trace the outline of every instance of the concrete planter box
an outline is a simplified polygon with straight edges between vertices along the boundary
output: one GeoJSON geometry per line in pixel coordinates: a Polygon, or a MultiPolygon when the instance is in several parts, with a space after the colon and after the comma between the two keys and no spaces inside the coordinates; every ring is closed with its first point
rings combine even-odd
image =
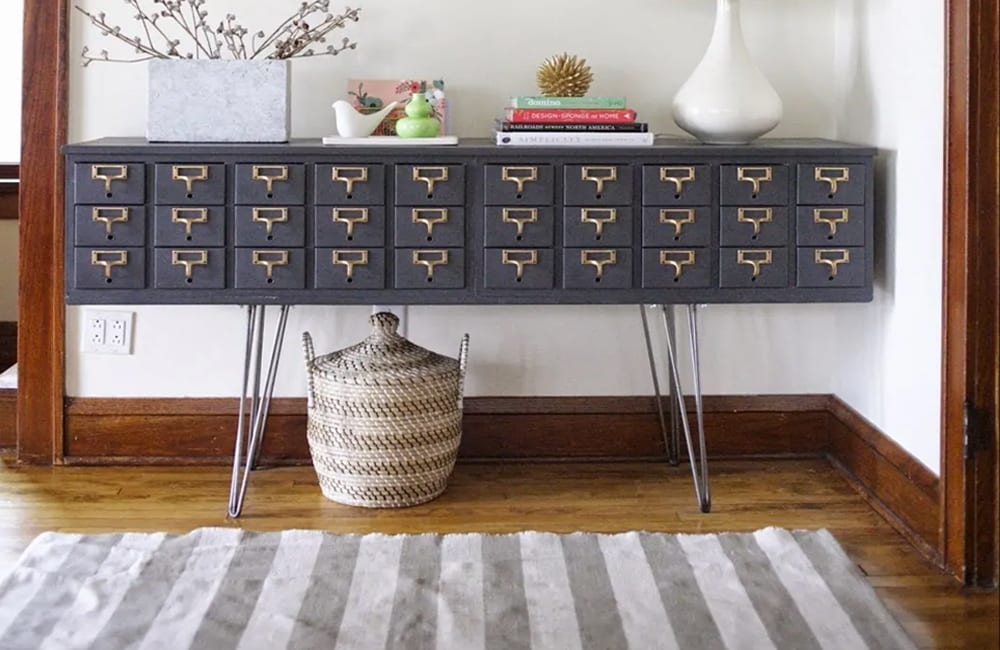
{"type": "Polygon", "coordinates": [[[290,121],[290,60],[235,61],[231,60],[171,60],[157,59],[149,62],[147,140],[164,142],[285,142],[289,139],[290,121]]]}

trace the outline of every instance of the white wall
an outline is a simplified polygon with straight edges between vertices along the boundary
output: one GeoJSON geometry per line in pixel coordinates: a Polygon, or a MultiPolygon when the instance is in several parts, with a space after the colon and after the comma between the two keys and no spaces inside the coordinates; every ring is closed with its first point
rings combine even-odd
{"type": "MultiPolygon", "coordinates": [[[[485,136],[508,95],[534,92],[534,69],[544,57],[566,50],[586,57],[595,71],[594,93],[627,95],[639,114],[659,132],[678,133],[669,116],[670,100],[705,50],[714,14],[713,4],[704,0],[635,0],[618,16],[604,0],[512,0],[502,4],[427,0],[419,5],[399,0],[365,4],[362,21],[350,29],[360,49],[337,58],[297,62],[293,67],[293,136],[317,137],[334,131],[329,103],[343,95],[347,77],[445,77],[457,135],[485,136]],[[420,39],[413,37],[414,24],[420,26],[420,39]]],[[[472,395],[622,395],[651,393],[639,318],[635,307],[414,307],[409,310],[409,336],[421,344],[453,355],[463,331],[473,335],[468,393],[472,395]]],[[[713,306],[702,311],[703,385],[706,393],[839,393],[877,422],[877,405],[886,393],[868,394],[868,388],[888,382],[882,340],[863,335],[863,363],[855,363],[859,323],[879,323],[886,305],[713,306]]],[[[244,316],[237,307],[137,307],[135,354],[127,358],[79,354],[80,308],[68,309],[67,393],[78,396],[203,396],[236,394],[241,369],[244,316]]],[[[785,117],[774,136],[833,137],[846,112],[833,80],[842,79],[844,38],[835,38],[836,28],[845,22],[835,4],[823,1],[745,0],[744,27],[751,52],[784,101],[785,117]]],[[[96,65],[71,70],[71,140],[82,140],[111,135],[138,135],[144,132],[144,68],[139,65],[96,65]]],[[[299,307],[293,313],[276,395],[305,394],[297,336],[303,329],[314,332],[320,352],[355,342],[366,333],[366,308],[299,307]]],[[[71,29],[72,49],[109,47],[76,19],[71,29]]],[[[82,5],[101,8],[128,25],[127,8],[91,0],[82,5]]],[[[245,3],[211,1],[212,11],[234,10],[253,23],[245,3]]],[[[274,17],[289,3],[254,4],[259,15],[274,17]]],[[[938,460],[921,452],[920,458],[934,469],[938,460]]],[[[936,431],[936,422],[926,422],[923,431],[936,431]]],[[[927,315],[940,319],[931,306],[927,315]]]]}
{"type": "MultiPolygon", "coordinates": [[[[0,162],[17,162],[20,157],[20,110],[22,23],[23,0],[4,0],[0,6],[0,91],[0,162]]],[[[16,221],[0,220],[0,321],[15,321],[17,317],[17,243],[18,233],[16,221]]]]}

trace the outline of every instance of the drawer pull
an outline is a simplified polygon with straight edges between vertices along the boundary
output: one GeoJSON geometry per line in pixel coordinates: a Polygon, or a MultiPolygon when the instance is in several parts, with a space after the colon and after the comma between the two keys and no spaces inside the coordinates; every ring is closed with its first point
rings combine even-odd
{"type": "Polygon", "coordinates": [[[814,223],[821,224],[825,224],[830,228],[829,237],[833,238],[837,233],[838,224],[848,223],[849,219],[849,210],[845,208],[839,209],[832,209],[816,208],[814,211],[814,223]]]}
{"type": "Polygon", "coordinates": [[[436,182],[447,182],[449,179],[449,169],[445,166],[435,166],[431,167],[421,166],[414,166],[412,174],[413,181],[421,181],[427,184],[427,194],[432,196],[436,182]]]}
{"type": "Polygon", "coordinates": [[[91,264],[94,266],[103,266],[106,280],[107,282],[111,282],[112,269],[117,266],[124,266],[128,264],[128,252],[124,250],[106,250],[102,251],[94,250],[91,253],[91,264]]]}
{"type": "Polygon", "coordinates": [[[92,165],[92,180],[104,180],[105,190],[109,195],[112,191],[112,181],[128,180],[128,165],[92,165]]]}
{"type": "Polygon", "coordinates": [[[840,182],[846,183],[850,181],[850,171],[849,167],[815,167],[815,180],[818,182],[825,182],[829,184],[830,191],[830,195],[836,194],[840,182]]]}
{"type": "Polygon", "coordinates": [[[609,264],[613,265],[617,264],[617,252],[614,248],[604,250],[582,250],[580,253],[580,261],[582,265],[590,265],[595,267],[596,271],[596,276],[595,281],[600,281],[603,277],[604,271],[604,267],[609,264]]]}
{"type": "Polygon", "coordinates": [[[694,264],[696,259],[696,254],[694,250],[660,250],[659,262],[661,266],[671,266],[674,270],[674,280],[678,281],[684,271],[685,266],[694,264]]]}
{"type": "Polygon", "coordinates": [[[191,282],[193,274],[193,268],[196,266],[203,266],[208,264],[208,250],[202,250],[192,251],[190,250],[171,250],[171,263],[175,266],[184,266],[185,270],[185,279],[191,282]]]}
{"type": "Polygon", "coordinates": [[[359,166],[341,167],[333,166],[331,172],[331,178],[333,182],[341,182],[345,183],[345,191],[348,195],[352,194],[355,182],[362,183],[367,182],[369,178],[368,167],[359,166]],[[346,173],[357,174],[352,176],[347,176],[346,173]]]}
{"type": "Polygon", "coordinates": [[[272,236],[273,227],[275,223],[286,223],[289,219],[289,212],[287,208],[252,208],[252,222],[265,223],[266,229],[267,236],[272,236]]]}
{"type": "Polygon", "coordinates": [[[611,166],[584,166],[581,170],[581,177],[583,181],[590,181],[596,183],[596,193],[601,194],[604,190],[604,183],[608,181],[613,182],[617,181],[617,167],[611,166]]]}
{"type": "Polygon", "coordinates": [[[186,237],[191,237],[193,224],[207,223],[208,219],[209,213],[207,208],[173,208],[171,212],[171,222],[184,224],[186,237]]]}
{"type": "Polygon", "coordinates": [[[412,223],[417,224],[422,224],[426,227],[428,239],[433,236],[433,227],[438,224],[447,223],[449,219],[449,212],[447,208],[412,208],[412,223]]]}
{"type": "Polygon", "coordinates": [[[412,264],[426,267],[427,281],[432,282],[436,265],[447,265],[449,260],[449,251],[445,250],[414,250],[412,253],[412,264]]]}
{"type": "Polygon", "coordinates": [[[252,168],[252,179],[266,182],[266,190],[268,194],[273,194],[273,183],[276,181],[287,181],[289,178],[289,167],[286,165],[274,165],[270,166],[264,165],[254,165],[252,168]]]}
{"type": "Polygon", "coordinates": [[[92,222],[104,222],[106,233],[109,237],[112,235],[113,224],[117,223],[127,223],[129,220],[129,208],[125,207],[115,208],[106,208],[94,207],[92,210],[92,222]]]}
{"type": "Polygon", "coordinates": [[[268,283],[273,281],[273,268],[276,266],[286,266],[289,261],[289,255],[288,251],[252,250],[252,264],[255,266],[264,266],[266,269],[268,283]]]}
{"type": "Polygon", "coordinates": [[[176,165],[172,167],[172,180],[185,182],[186,186],[186,190],[188,194],[193,194],[193,182],[204,181],[209,178],[209,169],[207,165],[202,165],[184,166],[176,165]]]}
{"type": "Polygon", "coordinates": [[[738,181],[751,183],[753,195],[760,193],[761,183],[765,182],[769,182],[773,180],[773,171],[772,167],[766,166],[752,166],[742,167],[737,167],[737,175],[738,181]]]}
{"type": "Polygon", "coordinates": [[[772,208],[738,208],[737,221],[741,223],[750,223],[753,227],[753,239],[759,236],[762,223],[773,223],[773,212],[772,208]]]}
{"type": "Polygon", "coordinates": [[[846,249],[817,249],[814,254],[814,260],[816,264],[826,264],[830,269],[830,280],[836,279],[840,264],[850,264],[850,251],[846,249]]]}
{"type": "Polygon", "coordinates": [[[675,188],[675,192],[678,196],[682,193],[684,183],[694,181],[696,176],[694,167],[686,166],[688,167],[660,167],[660,181],[665,183],[670,182],[674,184],[675,188]]]}
{"type": "Polygon", "coordinates": [[[514,250],[504,249],[502,252],[502,263],[505,265],[512,265],[516,266],[516,281],[521,282],[523,278],[524,266],[529,265],[536,265],[538,262],[538,250],[514,250]]]}
{"type": "Polygon", "coordinates": [[[596,233],[596,238],[599,239],[603,236],[603,230],[606,223],[617,223],[617,208],[581,208],[581,223],[592,223],[595,227],[596,233]]]}
{"type": "Polygon", "coordinates": [[[773,263],[773,251],[769,249],[752,250],[746,249],[737,250],[737,260],[738,264],[745,264],[751,266],[753,270],[752,280],[756,280],[759,276],[761,272],[761,267],[769,265],[773,263]]]}
{"type": "Polygon", "coordinates": [[[524,183],[538,180],[538,166],[504,166],[502,169],[502,180],[512,182],[517,185],[517,193],[520,194],[524,192],[524,183]],[[518,176],[514,174],[525,174],[522,176],[518,176]]]}
{"type": "Polygon", "coordinates": [[[668,209],[660,209],[659,214],[659,223],[673,226],[674,230],[674,238],[679,239],[684,225],[695,223],[695,209],[668,209]],[[678,217],[672,215],[682,215],[678,217]]]}
{"type": "Polygon", "coordinates": [[[369,212],[368,208],[332,208],[332,221],[335,223],[344,223],[346,226],[346,233],[348,237],[352,237],[354,233],[354,227],[356,223],[369,223],[369,212]]]}
{"type": "Polygon", "coordinates": [[[369,262],[369,250],[334,250],[332,253],[332,265],[342,265],[346,267],[346,276],[348,283],[353,280],[355,266],[366,266],[369,262]]]}
{"type": "Polygon", "coordinates": [[[516,236],[519,238],[523,237],[524,225],[528,223],[536,223],[538,220],[538,208],[502,208],[502,221],[505,223],[512,223],[516,225],[516,236]]]}

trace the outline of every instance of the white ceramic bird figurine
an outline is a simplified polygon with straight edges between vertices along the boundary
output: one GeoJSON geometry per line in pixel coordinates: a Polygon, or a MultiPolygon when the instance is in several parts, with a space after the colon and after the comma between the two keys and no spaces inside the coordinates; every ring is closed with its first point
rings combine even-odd
{"type": "Polygon", "coordinates": [[[383,119],[399,102],[394,100],[377,112],[370,114],[363,114],[356,110],[348,101],[338,100],[332,104],[336,118],[336,126],[338,134],[342,137],[351,138],[367,137],[376,129],[383,119]]]}

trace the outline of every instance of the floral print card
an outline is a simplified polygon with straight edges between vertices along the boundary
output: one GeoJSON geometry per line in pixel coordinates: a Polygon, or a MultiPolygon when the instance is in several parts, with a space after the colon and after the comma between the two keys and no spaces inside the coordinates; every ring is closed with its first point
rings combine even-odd
{"type": "Polygon", "coordinates": [[[447,115],[448,108],[444,90],[444,80],[404,80],[368,79],[349,79],[347,95],[353,106],[364,114],[376,112],[392,101],[399,101],[398,105],[387,115],[372,134],[378,136],[396,136],[395,122],[405,115],[404,109],[413,93],[423,93],[432,107],[432,116],[439,120],[441,124],[440,135],[448,134],[447,115]]]}

